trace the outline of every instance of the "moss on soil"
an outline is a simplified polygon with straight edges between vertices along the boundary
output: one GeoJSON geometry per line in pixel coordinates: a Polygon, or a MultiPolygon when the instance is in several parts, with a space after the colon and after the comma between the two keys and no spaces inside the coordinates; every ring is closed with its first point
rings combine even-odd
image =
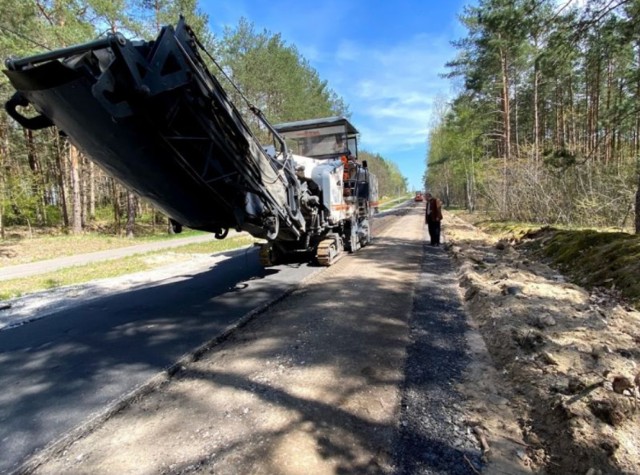
{"type": "Polygon", "coordinates": [[[601,232],[594,230],[561,230],[549,228],[534,241],[544,240],[538,250],[555,265],[580,284],[589,287],[611,287],[619,290],[623,296],[635,306],[640,309],[640,243],[640,235],[635,235],[619,232],[601,232]]]}
{"type": "Polygon", "coordinates": [[[484,221],[476,224],[485,231],[509,239],[513,239],[535,257],[543,259],[552,266],[556,268],[576,283],[587,288],[602,287],[617,289],[624,298],[640,310],[640,236],[622,232],[605,231],[593,229],[567,229],[523,223],[484,221]]]}

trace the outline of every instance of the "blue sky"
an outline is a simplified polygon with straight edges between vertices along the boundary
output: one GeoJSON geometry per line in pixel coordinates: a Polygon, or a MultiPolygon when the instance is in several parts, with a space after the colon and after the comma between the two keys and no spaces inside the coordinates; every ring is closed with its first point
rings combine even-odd
{"type": "Polygon", "coordinates": [[[394,161],[407,179],[411,190],[421,189],[427,148],[427,134],[434,106],[453,95],[451,81],[438,76],[446,71],[444,64],[455,57],[456,52],[449,42],[464,36],[465,32],[458,20],[458,16],[467,0],[319,0],[315,2],[286,0],[245,0],[223,1],[201,0],[200,6],[209,16],[211,30],[219,35],[225,26],[235,27],[242,16],[255,24],[256,32],[266,29],[272,33],[281,33],[283,40],[297,48],[335,92],[349,104],[352,122],[360,132],[360,147],[394,161]]]}

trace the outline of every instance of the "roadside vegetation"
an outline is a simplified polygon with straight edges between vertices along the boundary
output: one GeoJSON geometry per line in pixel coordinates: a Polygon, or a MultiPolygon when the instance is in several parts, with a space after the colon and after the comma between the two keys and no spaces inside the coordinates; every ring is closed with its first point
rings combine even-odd
{"type": "Polygon", "coordinates": [[[134,239],[106,234],[95,231],[84,233],[80,235],[67,234],[58,232],[52,229],[33,234],[23,227],[15,227],[7,238],[0,241],[0,269],[5,266],[16,265],[59,257],[69,256],[77,254],[95,252],[131,246],[148,242],[181,239],[187,237],[201,235],[206,233],[185,229],[181,234],[170,234],[165,231],[147,232],[140,232],[134,239]]]}
{"type": "Polygon", "coordinates": [[[558,229],[551,227],[544,227],[538,230],[525,233],[522,242],[525,250],[530,252],[534,256],[540,256],[571,279],[577,284],[587,288],[600,287],[616,292],[640,311],[640,240],[640,236],[621,232],[610,232],[591,229],[579,230],[558,229]]]}
{"type": "Polygon", "coordinates": [[[489,212],[497,219],[545,224],[619,229],[640,233],[640,56],[640,2],[595,0],[583,2],[558,2],[554,0],[482,0],[464,8],[461,19],[467,33],[454,43],[459,53],[448,62],[448,76],[459,86],[457,95],[450,102],[439,101],[429,133],[425,188],[433,191],[447,205],[460,205],[471,211],[489,212]]]}
{"type": "MultiPolygon", "coordinates": [[[[208,64],[212,74],[216,74],[245,120],[263,143],[272,143],[246,103],[256,104],[271,123],[344,115],[350,117],[349,106],[311,66],[295,46],[285,42],[279,33],[258,30],[244,17],[217,36],[209,30],[209,17],[201,11],[198,1],[158,2],[123,0],[115,3],[102,0],[76,0],[16,2],[12,0],[0,0],[0,10],[4,13],[0,28],[0,57],[21,57],[92,40],[110,31],[120,33],[131,39],[153,40],[164,25],[174,25],[182,14],[219,65],[208,64]],[[220,71],[218,65],[233,79],[237,90],[220,71]]],[[[0,108],[0,243],[12,236],[17,228],[27,228],[30,234],[57,233],[81,234],[94,231],[105,235],[134,237],[143,232],[140,222],[156,229],[154,235],[167,229],[167,217],[96,167],[54,127],[36,131],[25,131],[0,108]]],[[[368,161],[369,167],[378,178],[380,196],[398,196],[407,191],[407,181],[394,163],[374,151],[359,150],[359,159],[368,161]]],[[[4,104],[14,92],[4,74],[0,74],[0,103],[4,104]]],[[[36,111],[25,111],[29,115],[36,111]]]]}
{"type": "Polygon", "coordinates": [[[532,259],[539,259],[556,269],[576,284],[589,289],[600,288],[615,296],[620,297],[640,311],[640,235],[623,232],[618,230],[598,228],[582,228],[563,226],[549,226],[532,223],[521,223],[491,220],[478,213],[472,214],[461,211],[452,211],[458,216],[502,240],[511,242],[532,259]]]}
{"type": "Polygon", "coordinates": [[[449,102],[440,101],[428,134],[429,148],[426,159],[425,189],[433,191],[449,209],[460,207],[472,214],[465,216],[486,231],[514,240],[534,259],[543,259],[585,288],[602,287],[624,296],[637,306],[640,299],[640,193],[640,40],[640,1],[591,0],[584,2],[557,2],[553,0],[484,0],[465,6],[460,19],[467,31],[455,44],[458,52],[447,64],[449,78],[459,86],[456,96],[449,102]]]}
{"type": "MultiPolygon", "coordinates": [[[[150,270],[174,263],[183,262],[197,255],[208,255],[253,245],[262,241],[243,233],[223,240],[213,240],[202,243],[189,244],[169,249],[138,254],[128,257],[66,268],[32,277],[0,281],[0,301],[22,296],[27,294],[59,287],[84,283],[94,280],[115,277],[132,273],[150,270]]],[[[167,240],[178,240],[192,236],[204,235],[207,233],[186,229],[181,234],[168,234],[159,228],[139,225],[138,237],[132,239],[93,232],[80,235],[66,234],[50,235],[46,233],[33,234],[24,228],[15,228],[14,233],[10,238],[0,241],[0,268],[54,258],[127,247],[154,241],[167,240]]],[[[410,195],[406,194],[395,198],[384,197],[380,202],[380,211],[393,208],[409,199],[410,195]]]]}
{"type": "MultiPolygon", "coordinates": [[[[189,244],[165,250],[137,254],[132,256],[79,266],[75,266],[31,277],[0,281],[0,301],[22,296],[34,292],[65,286],[85,283],[93,280],[109,278],[138,272],[147,271],[171,264],[185,261],[191,259],[196,255],[211,255],[219,252],[231,250],[253,245],[257,240],[246,234],[242,234],[222,240],[213,240],[202,243],[189,244]]],[[[95,238],[91,237],[75,237],[76,249],[83,248],[83,244],[93,245],[95,238]]],[[[56,244],[63,244],[66,240],[58,240],[56,244]]],[[[113,243],[114,239],[107,242],[113,243]]]]}

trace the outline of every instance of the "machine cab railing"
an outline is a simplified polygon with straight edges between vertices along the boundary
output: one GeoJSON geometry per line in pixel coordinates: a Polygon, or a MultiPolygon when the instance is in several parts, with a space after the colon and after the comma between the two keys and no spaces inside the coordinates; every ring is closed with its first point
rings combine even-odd
{"type": "Polygon", "coordinates": [[[358,132],[345,117],[333,117],[329,118],[316,119],[280,124],[274,127],[285,140],[289,148],[294,154],[319,159],[334,159],[344,156],[357,158],[357,138],[358,132]]]}

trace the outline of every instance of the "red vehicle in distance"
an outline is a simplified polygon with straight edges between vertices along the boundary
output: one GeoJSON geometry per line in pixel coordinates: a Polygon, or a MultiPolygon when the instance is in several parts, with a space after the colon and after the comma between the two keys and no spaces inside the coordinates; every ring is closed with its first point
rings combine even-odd
{"type": "Polygon", "coordinates": [[[414,201],[419,202],[420,202],[424,201],[424,197],[422,192],[416,192],[416,194],[414,200],[414,201]]]}

